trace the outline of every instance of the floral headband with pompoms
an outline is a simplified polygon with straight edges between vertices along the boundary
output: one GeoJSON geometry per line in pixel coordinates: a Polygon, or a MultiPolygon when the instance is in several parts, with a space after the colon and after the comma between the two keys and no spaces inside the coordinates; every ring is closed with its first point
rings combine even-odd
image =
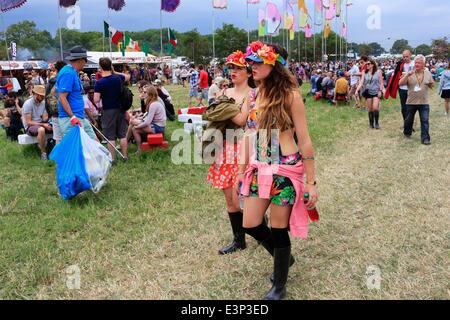
{"type": "Polygon", "coordinates": [[[246,61],[251,62],[262,63],[274,66],[276,62],[280,62],[284,66],[286,65],[286,61],[280,54],[276,53],[275,49],[271,46],[269,46],[259,41],[251,43],[247,48],[246,53],[246,61]]]}

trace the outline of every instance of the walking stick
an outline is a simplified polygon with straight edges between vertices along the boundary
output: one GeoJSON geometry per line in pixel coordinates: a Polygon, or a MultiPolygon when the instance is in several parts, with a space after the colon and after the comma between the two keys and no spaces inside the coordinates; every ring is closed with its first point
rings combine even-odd
{"type": "Polygon", "coordinates": [[[97,133],[106,141],[107,141],[107,143],[115,149],[115,150],[122,158],[124,160],[126,159],[122,153],[117,149],[115,145],[114,145],[105,137],[101,131],[94,126],[92,124],[92,126],[97,133]]]}

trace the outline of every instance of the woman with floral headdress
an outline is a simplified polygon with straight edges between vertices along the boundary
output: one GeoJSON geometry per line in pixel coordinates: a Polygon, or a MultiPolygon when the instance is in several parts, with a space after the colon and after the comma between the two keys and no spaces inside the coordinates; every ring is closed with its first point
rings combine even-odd
{"type": "MultiPolygon", "coordinates": [[[[234,238],[231,244],[219,250],[220,255],[232,253],[238,250],[242,250],[246,248],[245,235],[243,228],[243,215],[240,208],[238,196],[234,187],[237,182],[238,168],[238,145],[236,141],[227,141],[224,136],[224,150],[220,157],[216,156],[216,160],[210,168],[207,178],[208,182],[212,184],[212,187],[223,191],[225,198],[230,221],[234,238]]],[[[237,107],[232,115],[231,120],[235,126],[244,128],[248,114],[248,106],[246,103],[246,99],[253,83],[250,71],[247,67],[244,53],[240,51],[236,51],[227,58],[227,66],[231,73],[231,79],[235,87],[223,90],[221,95],[233,99],[237,107]]]]}
{"type": "Polygon", "coordinates": [[[240,154],[245,160],[239,167],[239,180],[243,181],[241,192],[245,196],[244,213],[244,228],[247,233],[258,241],[274,258],[274,272],[272,276],[273,286],[264,298],[271,300],[279,300],[285,297],[289,267],[295,262],[291,254],[291,244],[289,233],[295,237],[306,238],[308,231],[308,209],[314,209],[318,199],[315,179],[314,150],[308,131],[305,107],[295,78],[285,66],[288,54],[284,48],[255,41],[247,48],[246,61],[251,64],[254,80],[258,82],[257,92],[249,94],[250,108],[246,133],[240,154]],[[265,213],[270,206],[270,229],[264,222],[265,213]]]}

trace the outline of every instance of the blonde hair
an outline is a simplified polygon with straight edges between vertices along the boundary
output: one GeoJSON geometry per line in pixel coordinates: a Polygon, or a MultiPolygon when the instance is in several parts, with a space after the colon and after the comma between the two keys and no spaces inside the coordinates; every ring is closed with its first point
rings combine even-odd
{"type": "Polygon", "coordinates": [[[146,104],[146,110],[148,113],[151,104],[154,102],[158,101],[158,94],[157,89],[153,86],[148,86],[146,90],[147,95],[146,104]]]}

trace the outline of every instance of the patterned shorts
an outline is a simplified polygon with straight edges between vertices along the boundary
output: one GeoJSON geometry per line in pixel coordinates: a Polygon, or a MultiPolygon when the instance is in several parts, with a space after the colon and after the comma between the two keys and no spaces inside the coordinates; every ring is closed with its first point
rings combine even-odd
{"type": "MultiPolygon", "coordinates": [[[[293,206],[295,202],[296,198],[296,193],[292,181],[288,178],[274,174],[273,178],[273,182],[271,190],[270,199],[271,203],[276,205],[283,206],[293,206]]],[[[284,165],[295,165],[303,160],[301,156],[298,152],[297,154],[288,156],[281,156],[280,163],[284,165]]],[[[255,170],[252,182],[250,186],[250,192],[249,196],[255,198],[259,197],[258,191],[259,189],[257,181],[258,179],[258,172],[255,170]]]]}

